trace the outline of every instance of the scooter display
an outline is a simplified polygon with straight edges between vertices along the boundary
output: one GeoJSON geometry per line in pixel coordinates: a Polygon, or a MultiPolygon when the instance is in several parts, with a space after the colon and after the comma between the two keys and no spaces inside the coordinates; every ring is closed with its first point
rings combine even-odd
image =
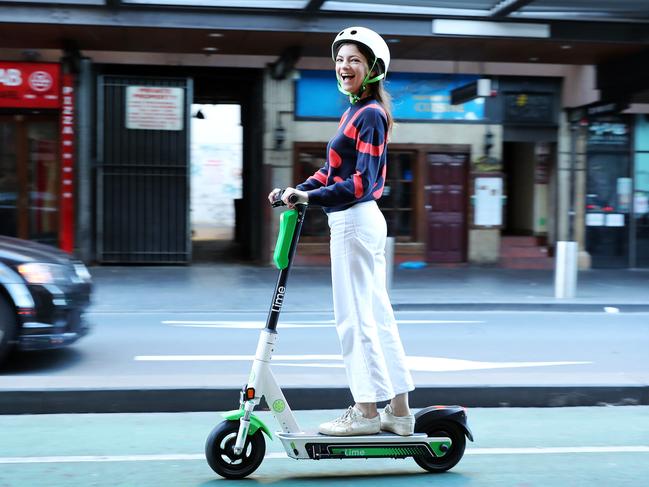
{"type": "MultiPolygon", "coordinates": [[[[438,473],[448,471],[460,461],[465,451],[466,439],[473,440],[464,408],[457,406],[433,406],[422,409],[416,413],[415,433],[409,437],[383,432],[374,435],[358,436],[329,436],[302,430],[270,368],[271,358],[278,338],[277,325],[287,289],[287,282],[307,209],[307,204],[296,204],[295,208],[281,213],[279,232],[273,258],[279,273],[265,328],[261,331],[248,381],[240,393],[240,408],[223,414],[225,419],[213,429],[206,440],[205,451],[208,464],[220,476],[231,479],[240,479],[252,474],[263,461],[266,448],[264,434],[272,438],[270,430],[253,412],[263,397],[282,430],[276,434],[290,458],[311,460],[363,458],[413,458],[418,465],[429,472],[438,473]]],[[[284,206],[278,197],[272,207],[284,206]]]]}

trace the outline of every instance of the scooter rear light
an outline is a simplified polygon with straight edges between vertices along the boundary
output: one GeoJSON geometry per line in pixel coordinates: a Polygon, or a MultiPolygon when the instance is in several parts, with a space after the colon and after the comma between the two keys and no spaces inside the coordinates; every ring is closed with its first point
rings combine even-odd
{"type": "Polygon", "coordinates": [[[255,398],[255,389],[251,387],[247,388],[246,387],[245,394],[247,400],[251,400],[255,398]]]}

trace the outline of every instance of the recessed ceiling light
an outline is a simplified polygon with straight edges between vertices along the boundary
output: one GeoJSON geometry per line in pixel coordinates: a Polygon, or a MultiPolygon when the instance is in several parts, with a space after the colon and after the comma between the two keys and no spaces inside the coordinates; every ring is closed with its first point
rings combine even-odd
{"type": "Polygon", "coordinates": [[[390,38],[385,40],[387,44],[394,44],[402,42],[399,40],[401,39],[394,38],[390,38]]]}
{"type": "Polygon", "coordinates": [[[537,57],[531,57],[530,56],[529,61],[534,62],[538,61],[540,59],[537,57]]]}
{"type": "Polygon", "coordinates": [[[223,37],[224,35],[224,34],[216,32],[215,32],[208,34],[208,37],[217,38],[223,37]]]}
{"type": "Polygon", "coordinates": [[[203,50],[209,52],[214,52],[218,51],[218,48],[214,47],[204,47],[203,50]]]}
{"type": "Polygon", "coordinates": [[[563,50],[567,50],[572,49],[573,46],[572,45],[564,44],[565,45],[561,45],[561,49],[563,50]]]}

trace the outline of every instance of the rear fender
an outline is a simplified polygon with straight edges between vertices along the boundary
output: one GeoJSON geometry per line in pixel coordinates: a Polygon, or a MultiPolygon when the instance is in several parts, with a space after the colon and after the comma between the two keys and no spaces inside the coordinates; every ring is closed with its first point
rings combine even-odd
{"type": "Polygon", "coordinates": [[[472,433],[467,423],[467,417],[465,409],[460,406],[433,406],[422,409],[417,413],[415,415],[416,424],[428,423],[436,421],[452,421],[458,424],[462,429],[469,440],[474,441],[472,433]]]}

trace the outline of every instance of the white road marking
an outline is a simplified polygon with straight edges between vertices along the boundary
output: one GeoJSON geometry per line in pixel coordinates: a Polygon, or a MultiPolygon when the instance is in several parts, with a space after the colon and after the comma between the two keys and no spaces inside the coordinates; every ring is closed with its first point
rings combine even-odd
{"type": "MultiPolygon", "coordinates": [[[[206,328],[229,329],[262,329],[265,325],[265,321],[254,321],[202,320],[198,321],[194,320],[165,320],[161,322],[170,326],[181,327],[206,328]]],[[[335,324],[333,320],[305,320],[300,322],[282,322],[278,324],[278,328],[334,328],[335,324]]],[[[476,320],[432,320],[423,319],[419,320],[397,320],[398,325],[423,324],[484,324],[484,321],[476,320]]]]}
{"type": "MultiPolygon", "coordinates": [[[[121,455],[89,455],[16,457],[0,457],[0,464],[85,463],[120,462],[201,461],[205,461],[205,456],[202,452],[195,454],[165,454],[121,455]]],[[[555,447],[537,448],[533,447],[525,448],[467,448],[465,455],[532,455],[557,454],[597,454],[620,453],[649,453],[649,446],[616,446],[610,447],[587,446],[583,447],[555,447]]],[[[263,459],[288,459],[287,454],[280,452],[272,452],[265,455],[263,459]]]]}
{"type": "MultiPolygon", "coordinates": [[[[406,363],[411,371],[436,372],[514,368],[577,365],[583,365],[592,364],[592,362],[582,361],[518,362],[485,362],[437,357],[407,356],[406,363]]],[[[273,355],[273,366],[306,367],[339,368],[343,367],[341,355],[311,354],[307,355],[273,355]]],[[[222,362],[231,361],[254,361],[254,355],[142,355],[133,357],[135,361],[161,362],[187,362],[210,361],[222,362]]]]}
{"type": "MultiPolygon", "coordinates": [[[[252,361],[256,357],[253,355],[153,355],[151,356],[134,356],[135,361],[252,361]]],[[[274,359],[288,361],[315,360],[342,360],[341,355],[322,355],[314,354],[312,355],[277,355],[273,356],[274,359]]]]}

